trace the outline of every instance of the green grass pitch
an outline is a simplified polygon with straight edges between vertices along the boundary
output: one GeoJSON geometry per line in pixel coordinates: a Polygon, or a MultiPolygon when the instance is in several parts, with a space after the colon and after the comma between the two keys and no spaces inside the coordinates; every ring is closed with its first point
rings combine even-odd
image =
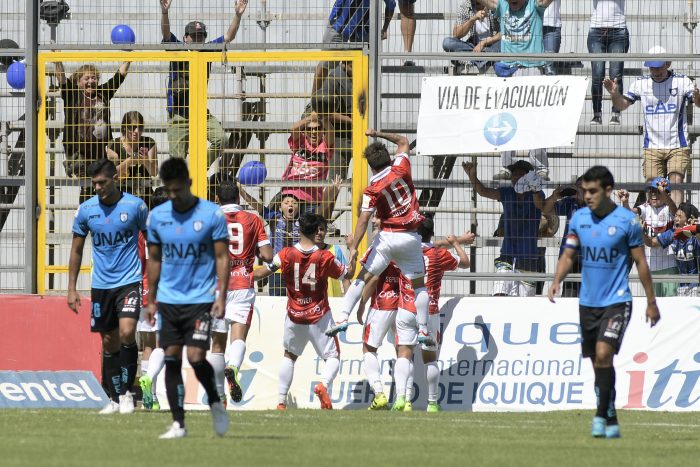
{"type": "Polygon", "coordinates": [[[589,433],[592,412],[573,411],[540,413],[466,413],[444,412],[436,414],[345,411],[292,410],[285,412],[230,412],[230,432],[223,438],[214,437],[209,412],[187,412],[188,438],[176,440],[156,439],[170,424],[169,412],[138,412],[129,416],[99,416],[93,410],[0,410],[0,466],[156,466],[350,466],[609,466],[699,466],[700,416],[695,413],[620,412],[623,439],[616,440],[592,439],[589,433]]]}

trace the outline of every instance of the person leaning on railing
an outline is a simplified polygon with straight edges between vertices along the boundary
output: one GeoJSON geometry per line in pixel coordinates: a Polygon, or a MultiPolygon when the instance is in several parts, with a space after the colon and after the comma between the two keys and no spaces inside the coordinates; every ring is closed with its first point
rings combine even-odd
{"type": "Polygon", "coordinates": [[[124,114],[121,124],[121,135],[110,142],[106,148],[107,157],[116,164],[121,190],[132,194],[142,199],[149,205],[153,189],[151,180],[158,176],[158,166],[156,142],[151,138],[143,135],[144,127],[144,117],[139,111],[130,111],[124,114]]]}
{"type": "MultiPolygon", "coordinates": [[[[100,74],[95,65],[87,64],[81,66],[67,79],[62,62],[56,62],[55,71],[61,90],[61,97],[64,103],[64,124],[63,143],[65,154],[64,166],[68,177],[87,178],[87,167],[94,161],[106,158],[106,146],[112,138],[110,107],[110,101],[125,79],[131,62],[123,62],[116,73],[106,82],[100,85],[100,74]]],[[[92,190],[89,183],[80,187],[80,202],[87,200],[92,194],[92,190]]]]}

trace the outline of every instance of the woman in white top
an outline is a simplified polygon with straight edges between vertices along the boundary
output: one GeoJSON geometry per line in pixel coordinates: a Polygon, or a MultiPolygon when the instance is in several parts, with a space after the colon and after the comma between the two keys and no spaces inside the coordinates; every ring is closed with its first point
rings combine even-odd
{"type": "MultiPolygon", "coordinates": [[[[626,53],[629,49],[629,34],[626,24],[624,9],[626,0],[592,0],[593,10],[587,42],[589,53],[626,53]]],[[[594,116],[590,124],[602,124],[602,110],[603,80],[605,76],[605,61],[593,61],[592,66],[592,102],[594,116]]],[[[610,78],[617,83],[619,89],[622,93],[623,86],[622,79],[624,67],[624,62],[610,62],[610,78]]],[[[620,111],[613,106],[610,124],[620,125],[620,111]]]]}

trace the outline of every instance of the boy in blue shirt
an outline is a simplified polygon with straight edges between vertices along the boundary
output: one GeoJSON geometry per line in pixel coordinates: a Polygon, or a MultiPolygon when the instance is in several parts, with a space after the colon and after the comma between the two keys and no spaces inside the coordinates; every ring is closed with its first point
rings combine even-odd
{"type": "Polygon", "coordinates": [[[229,274],[228,231],[224,214],[217,205],[193,195],[187,165],[183,159],[171,158],[161,165],[159,174],[170,200],[154,208],[148,219],[148,265],[149,291],[146,317],[152,324],[157,310],[161,319],[160,343],[165,352],[165,379],[167,396],[174,423],[160,438],[165,439],[186,437],[184,422],[184,387],[181,370],[183,345],[187,345],[187,358],[197,378],[206,391],[216,434],[223,437],[228,428],[227,414],[216,389],[214,370],[205,357],[209,348],[212,316],[221,319],[224,314],[229,274]]]}
{"type": "MultiPolygon", "coordinates": [[[[674,256],[680,274],[697,277],[700,270],[698,253],[700,249],[700,242],[696,236],[697,228],[696,220],[700,218],[700,213],[696,207],[689,203],[681,203],[675,213],[674,220],[674,229],[667,230],[656,237],[645,236],[645,243],[652,248],[660,246],[665,249],[670,246],[674,256]]],[[[696,283],[680,283],[677,288],[677,296],[700,297],[700,284],[696,283]]]]}
{"type": "Polygon", "coordinates": [[[631,316],[632,296],[629,286],[629,273],[634,260],[647,298],[646,320],[654,327],[660,318],[643,246],[641,225],[638,217],[633,213],[617,205],[610,199],[614,186],[613,176],[605,166],[593,166],[583,175],[581,187],[587,207],[577,210],[571,220],[564,250],[558,261],[556,273],[548,294],[549,300],[554,304],[554,297],[559,294],[561,284],[570,270],[579,251],[582,268],[582,282],[579,305],[583,357],[591,357],[595,375],[595,389],[597,397],[597,411],[592,423],[591,436],[598,438],[620,438],[620,431],[615,406],[615,371],[612,358],[618,351],[631,316]]]}
{"type": "Polygon", "coordinates": [[[73,235],[69,263],[69,275],[67,299],[69,308],[77,313],[81,303],[80,296],[77,291],[77,280],[80,270],[86,236],[92,235],[93,261],[91,291],[91,332],[98,332],[102,335],[103,359],[103,380],[106,380],[110,401],[99,414],[130,413],[134,411],[133,396],[129,390],[133,386],[137,367],[138,349],[134,338],[141,307],[141,265],[138,254],[138,232],[146,230],[147,207],[141,199],[119,190],[116,165],[108,159],[100,159],[89,166],[89,173],[96,195],[83,202],[77,210],[73,225],[73,235]]]}

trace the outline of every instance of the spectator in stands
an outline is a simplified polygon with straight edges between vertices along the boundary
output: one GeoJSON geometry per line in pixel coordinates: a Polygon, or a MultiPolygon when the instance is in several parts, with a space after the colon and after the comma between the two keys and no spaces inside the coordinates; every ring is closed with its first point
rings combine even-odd
{"type": "MultiPolygon", "coordinates": [[[[536,53],[544,53],[543,38],[543,19],[546,8],[551,4],[553,0],[484,0],[486,5],[500,19],[501,41],[501,51],[505,53],[523,54],[536,53]]],[[[506,61],[498,63],[497,72],[500,76],[526,76],[543,74],[544,61],[523,60],[506,61]]]]}
{"type": "MultiPolygon", "coordinates": [[[[566,216],[566,222],[559,253],[560,258],[564,250],[564,243],[568,234],[569,228],[569,223],[574,213],[579,209],[585,206],[581,184],[582,180],[580,176],[573,187],[557,187],[552,194],[545,201],[545,206],[544,211],[547,212],[554,210],[556,216],[566,216]]],[[[581,283],[577,281],[565,281],[562,286],[562,297],[578,297],[581,283]]],[[[574,257],[574,261],[570,272],[580,274],[581,270],[580,255],[578,254],[574,257]]]]}
{"type": "MultiPolygon", "coordinates": [[[[412,52],[415,35],[416,27],[415,9],[414,5],[417,0],[398,0],[398,3],[401,16],[401,27],[400,25],[403,40],[404,52],[408,53],[412,52]]],[[[406,66],[413,66],[415,65],[413,61],[408,60],[403,64],[406,66]]]]}
{"type": "MultiPolygon", "coordinates": [[[[476,164],[464,162],[463,167],[474,189],[480,196],[500,202],[503,207],[503,240],[499,257],[495,259],[496,273],[519,273],[536,272],[538,267],[538,257],[537,242],[544,201],[544,194],[541,190],[541,180],[534,172],[532,165],[526,161],[521,160],[508,167],[512,175],[511,180],[512,186],[495,189],[484,186],[477,176],[476,164]]],[[[535,296],[535,281],[504,280],[494,283],[493,296],[535,296]]]]}
{"type": "MultiPolygon", "coordinates": [[[[559,53],[561,44],[561,29],[562,25],[561,18],[561,0],[554,0],[545,11],[543,19],[543,45],[545,53],[559,53]]],[[[550,61],[545,64],[545,75],[556,75],[555,64],[550,61]]]]}
{"type": "Polygon", "coordinates": [[[333,159],[328,176],[330,181],[338,174],[343,179],[347,177],[348,166],[352,157],[352,150],[351,146],[352,138],[351,118],[353,101],[352,90],[352,62],[346,61],[338,63],[318,85],[312,94],[311,103],[311,109],[319,115],[331,117],[335,132],[334,139],[333,159]]]}
{"type": "MultiPolygon", "coordinates": [[[[529,159],[530,163],[540,178],[545,181],[549,181],[548,156],[546,148],[539,148],[537,149],[532,149],[528,151],[529,159]]],[[[516,161],[516,151],[502,151],[500,157],[501,169],[493,177],[494,180],[510,180],[512,175],[508,167],[516,161]]]]}
{"type": "MultiPolygon", "coordinates": [[[[689,139],[686,116],[686,105],[692,103],[700,107],[700,93],[692,81],[684,75],[678,74],[670,70],[671,61],[660,60],[648,60],[643,64],[651,69],[649,74],[635,80],[628,91],[622,94],[617,81],[606,78],[603,83],[617,109],[624,111],[637,101],[641,101],[645,123],[643,175],[648,182],[656,177],[668,177],[671,184],[682,183],[690,165],[691,150],[689,146],[689,139]]],[[[683,194],[681,190],[674,190],[671,195],[676,204],[681,203],[683,194]]],[[[648,53],[662,55],[666,53],[662,47],[654,46],[648,53]]]]}
{"type": "Polygon", "coordinates": [[[150,206],[150,198],[152,194],[152,179],[158,176],[158,166],[156,142],[151,138],[143,135],[144,127],[144,117],[139,111],[131,111],[124,114],[121,124],[121,136],[112,140],[108,145],[106,151],[107,157],[117,165],[117,174],[120,181],[120,189],[141,198],[150,206]]]}
{"type": "MultiPolygon", "coordinates": [[[[360,42],[369,42],[370,10],[370,0],[335,0],[334,4],[328,19],[328,23],[323,38],[323,43],[360,42]]],[[[388,35],[388,28],[396,7],[396,0],[384,0],[385,8],[385,13],[384,22],[381,29],[382,39],[386,39],[388,35]]]]}
{"type": "Polygon", "coordinates": [[[123,62],[116,73],[106,82],[100,85],[100,74],[95,65],[90,64],[82,65],[67,79],[62,62],[57,62],[55,66],[56,76],[61,88],[61,94],[64,104],[64,124],[63,143],[65,154],[64,166],[67,176],[84,179],[85,184],[81,185],[79,201],[82,203],[92,196],[92,189],[87,180],[87,168],[94,161],[106,158],[106,146],[112,139],[110,101],[125,79],[131,62],[123,62]]]}
{"type": "MultiPolygon", "coordinates": [[[[694,205],[687,203],[681,203],[675,213],[674,222],[675,230],[668,230],[655,237],[644,236],[645,244],[650,247],[670,248],[673,253],[679,273],[697,278],[700,271],[700,255],[700,242],[697,235],[697,222],[700,217],[700,213],[694,205]]],[[[700,297],[700,284],[696,283],[679,283],[677,289],[677,295],[687,297],[700,297]]]]}
{"type": "MultiPolygon", "coordinates": [[[[589,53],[626,53],[629,49],[629,33],[626,26],[625,11],[625,0],[592,0],[593,9],[587,43],[589,53]]],[[[594,115],[591,124],[602,124],[602,89],[605,76],[605,61],[595,61],[591,63],[592,69],[592,80],[591,84],[592,102],[594,115]]],[[[610,62],[610,76],[622,93],[623,81],[624,62],[610,62]]],[[[620,108],[613,100],[612,114],[610,120],[610,125],[620,125],[620,108]]]]}
{"type": "MultiPolygon", "coordinates": [[[[490,9],[485,8],[483,0],[465,0],[459,5],[458,19],[452,31],[452,36],[444,38],[442,46],[446,52],[472,52],[476,53],[487,52],[500,52],[500,40],[501,36],[499,20],[490,9]]],[[[490,62],[482,60],[472,60],[471,64],[475,66],[482,72],[489,66],[490,62]]],[[[457,75],[462,67],[458,66],[457,75]]]]}
{"type": "MultiPolygon", "coordinates": [[[[174,157],[184,158],[188,155],[189,139],[189,94],[190,90],[189,81],[189,62],[170,62],[167,90],[167,103],[168,123],[167,132],[170,155],[174,157]]],[[[220,156],[225,143],[225,135],[222,124],[207,110],[207,138],[210,144],[207,156],[209,166],[220,156]]],[[[236,37],[240,24],[241,18],[248,4],[248,0],[235,0],[234,15],[228,29],[224,35],[208,42],[225,44],[230,42],[236,37]]],[[[200,21],[191,21],[186,25],[182,43],[187,44],[195,43],[200,44],[204,43],[207,37],[206,25],[200,21]]],[[[181,43],[171,31],[169,15],[169,11],[172,0],[160,0],[161,10],[161,17],[160,21],[163,43],[181,43]]]]}
{"type": "MultiPolygon", "coordinates": [[[[670,196],[670,184],[667,178],[658,177],[648,183],[646,195],[646,202],[636,207],[630,207],[629,200],[629,193],[625,189],[618,190],[616,194],[625,208],[632,211],[641,218],[643,235],[653,239],[668,230],[673,230],[673,217],[678,208],[670,196]]],[[[650,270],[654,277],[662,275],[677,274],[679,270],[676,266],[672,248],[659,246],[653,247],[645,246],[645,251],[650,270]]],[[[663,297],[676,295],[676,284],[655,281],[653,285],[656,296],[663,297]]]]}

